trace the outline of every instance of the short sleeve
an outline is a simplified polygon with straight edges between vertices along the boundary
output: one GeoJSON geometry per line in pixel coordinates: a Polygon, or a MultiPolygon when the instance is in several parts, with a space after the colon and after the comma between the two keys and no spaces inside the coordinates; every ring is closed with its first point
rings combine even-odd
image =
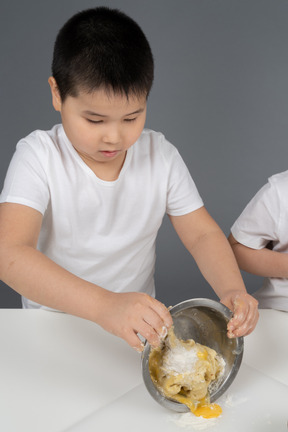
{"type": "Polygon", "coordinates": [[[279,223],[281,212],[281,203],[277,189],[273,182],[270,181],[261,188],[248,204],[231,228],[231,233],[238,242],[248,247],[255,249],[262,249],[271,241],[277,241],[279,237],[279,223]]]}
{"type": "Polygon", "coordinates": [[[8,202],[26,205],[35,209],[44,214],[48,204],[49,198],[49,191],[45,171],[43,168],[43,164],[34,148],[24,140],[23,140],[18,143],[15,152],[9,165],[2,192],[0,196],[0,203],[8,202]]]}
{"type": "Polygon", "coordinates": [[[172,216],[180,216],[196,210],[204,205],[202,199],[186,165],[183,160],[177,149],[167,141],[162,147],[165,160],[168,167],[168,175],[167,194],[166,213],[172,216]]]}

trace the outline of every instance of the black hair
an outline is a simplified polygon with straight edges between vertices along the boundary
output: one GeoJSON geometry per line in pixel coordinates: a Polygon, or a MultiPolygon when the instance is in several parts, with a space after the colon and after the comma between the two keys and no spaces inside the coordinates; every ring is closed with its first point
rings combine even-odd
{"type": "Polygon", "coordinates": [[[105,7],[98,7],[79,12],[68,20],[60,30],[55,41],[52,68],[52,74],[56,81],[62,101],[68,96],[77,96],[79,90],[90,92],[103,88],[109,93],[112,89],[113,94],[122,94],[128,97],[132,94],[137,96],[148,95],[153,82],[154,70],[153,57],[150,46],[144,33],[136,22],[119,10],[105,7]]]}

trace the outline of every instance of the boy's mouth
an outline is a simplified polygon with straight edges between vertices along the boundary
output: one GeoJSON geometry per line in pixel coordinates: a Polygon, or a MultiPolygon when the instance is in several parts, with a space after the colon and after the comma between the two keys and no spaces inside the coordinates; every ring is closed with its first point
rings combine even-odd
{"type": "Polygon", "coordinates": [[[108,157],[113,157],[117,155],[119,152],[118,150],[110,151],[104,151],[102,150],[101,152],[104,156],[110,158],[108,157]]]}

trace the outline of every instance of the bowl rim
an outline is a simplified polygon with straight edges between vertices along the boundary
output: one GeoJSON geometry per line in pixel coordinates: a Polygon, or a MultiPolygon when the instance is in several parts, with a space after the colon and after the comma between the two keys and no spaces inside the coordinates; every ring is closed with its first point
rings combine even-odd
{"type": "MultiPolygon", "coordinates": [[[[161,405],[167,408],[181,413],[190,411],[187,406],[179,402],[166,398],[157,388],[152,381],[149,370],[149,357],[151,346],[146,340],[141,359],[142,375],[145,386],[152,397],[161,405]]],[[[219,301],[205,298],[193,298],[181,302],[169,308],[172,318],[180,311],[193,307],[207,307],[215,310],[224,316],[227,322],[230,320],[233,314],[230,309],[219,301]]],[[[211,395],[210,402],[214,402],[224,393],[225,393],[234,380],[238,372],[243,359],[244,345],[244,338],[242,337],[233,338],[236,344],[235,348],[236,352],[234,362],[231,371],[215,393],[211,395]]]]}

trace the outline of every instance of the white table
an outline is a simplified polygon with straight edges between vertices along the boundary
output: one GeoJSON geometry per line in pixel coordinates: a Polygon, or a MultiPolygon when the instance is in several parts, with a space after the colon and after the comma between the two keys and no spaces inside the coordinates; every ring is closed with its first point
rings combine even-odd
{"type": "Polygon", "coordinates": [[[120,339],[106,332],[93,323],[61,313],[38,310],[16,310],[0,309],[0,432],[61,432],[66,428],[100,408],[105,406],[142,382],[140,363],[140,355],[120,339]]]}
{"type": "MultiPolygon", "coordinates": [[[[243,361],[248,365],[279,382],[288,386],[288,312],[283,312],[272,310],[260,310],[260,317],[256,328],[253,333],[244,339],[245,345],[243,361]]],[[[288,399],[287,401],[287,418],[288,416],[288,399]]]]}
{"type": "MultiPolygon", "coordinates": [[[[184,431],[179,422],[181,415],[167,410],[154,401],[148,393],[143,383],[141,373],[140,355],[133,350],[121,340],[105,332],[95,324],[68,315],[38,310],[0,310],[0,432],[59,432],[132,431],[143,432],[161,430],[167,432],[184,431]]],[[[253,334],[245,338],[244,358],[239,372],[235,380],[219,401],[223,409],[223,416],[206,425],[209,432],[235,432],[239,431],[256,432],[287,432],[288,408],[288,342],[287,338],[288,326],[288,314],[271,310],[261,310],[259,323],[253,334]]]]}

